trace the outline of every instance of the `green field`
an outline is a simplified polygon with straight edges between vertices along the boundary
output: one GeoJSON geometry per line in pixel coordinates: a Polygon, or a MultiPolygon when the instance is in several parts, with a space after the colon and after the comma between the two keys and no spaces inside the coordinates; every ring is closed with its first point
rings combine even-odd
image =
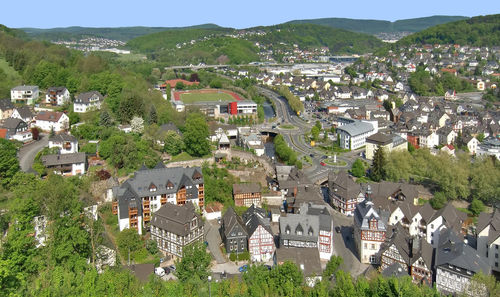
{"type": "Polygon", "coordinates": [[[190,93],[184,93],[180,95],[180,99],[183,103],[188,104],[197,102],[212,101],[220,101],[218,100],[229,102],[235,101],[235,99],[230,95],[226,93],[221,92],[219,93],[203,93],[194,92],[190,93]]]}

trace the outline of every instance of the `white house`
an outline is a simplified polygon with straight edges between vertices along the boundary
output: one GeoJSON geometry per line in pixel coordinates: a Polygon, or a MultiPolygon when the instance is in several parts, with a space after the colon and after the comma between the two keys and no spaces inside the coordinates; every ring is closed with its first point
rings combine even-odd
{"type": "Polygon", "coordinates": [[[463,140],[463,143],[466,145],[469,152],[469,154],[474,155],[476,154],[478,147],[480,143],[479,142],[475,137],[471,136],[467,137],[466,136],[463,140]]]}
{"type": "Polygon", "coordinates": [[[59,153],[61,154],[76,153],[78,152],[78,140],[73,136],[65,133],[61,133],[61,134],[54,135],[49,137],[49,148],[53,148],[55,147],[59,148],[59,153]]]}
{"type": "Polygon", "coordinates": [[[87,162],[86,153],[81,153],[61,154],[47,155],[40,157],[43,164],[48,170],[61,175],[65,176],[69,176],[84,175],[86,171],[87,166],[87,162]]]}
{"type": "Polygon", "coordinates": [[[11,89],[11,102],[14,103],[24,104],[31,105],[38,99],[39,95],[39,90],[38,86],[28,86],[24,85],[22,86],[18,86],[11,89]]]}
{"type": "Polygon", "coordinates": [[[35,119],[32,125],[39,128],[43,131],[50,132],[48,131],[60,132],[69,129],[69,119],[67,115],[62,112],[42,111],[35,117],[35,119]]]}
{"type": "Polygon", "coordinates": [[[463,225],[467,217],[465,213],[457,211],[455,207],[449,202],[446,206],[435,212],[433,216],[429,219],[426,230],[426,241],[434,247],[436,248],[439,244],[439,240],[440,232],[445,229],[453,229],[458,232],[462,232],[463,225]]]}
{"type": "Polygon", "coordinates": [[[98,91],[92,91],[90,92],[82,93],[78,95],[75,99],[74,104],[74,112],[81,113],[82,113],[93,110],[99,110],[101,106],[101,104],[104,98],[103,97],[98,91]]]}
{"type": "Polygon", "coordinates": [[[14,109],[12,114],[11,117],[20,119],[27,123],[28,125],[33,121],[34,117],[34,115],[29,106],[22,106],[14,109]]]}
{"type": "Polygon", "coordinates": [[[376,133],[378,129],[376,123],[371,122],[367,122],[355,120],[355,121],[349,124],[341,126],[337,128],[337,133],[340,139],[340,148],[354,150],[359,148],[365,146],[366,138],[376,133]]]}
{"type": "Polygon", "coordinates": [[[45,103],[51,105],[55,105],[60,106],[70,101],[70,92],[64,87],[49,87],[47,91],[45,98],[45,103]]]}
{"type": "Polygon", "coordinates": [[[500,209],[495,209],[494,213],[481,213],[478,220],[477,227],[477,250],[479,254],[485,258],[487,262],[490,266],[492,270],[500,272],[500,266],[499,264],[500,260],[499,256],[500,250],[500,209]]]}

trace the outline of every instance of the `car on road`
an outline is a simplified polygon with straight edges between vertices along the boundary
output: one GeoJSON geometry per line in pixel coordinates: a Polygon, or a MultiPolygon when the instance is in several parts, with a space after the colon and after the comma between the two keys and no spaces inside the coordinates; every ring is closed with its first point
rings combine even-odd
{"type": "Polygon", "coordinates": [[[335,229],[336,232],[339,233],[340,233],[341,229],[340,226],[336,226],[335,229]]]}
{"type": "Polygon", "coordinates": [[[308,155],[311,157],[314,157],[314,154],[312,153],[308,155]]]}
{"type": "Polygon", "coordinates": [[[324,162],[320,162],[321,167],[322,166],[326,166],[326,163],[324,162]]]}
{"type": "Polygon", "coordinates": [[[240,273],[244,273],[248,271],[248,264],[247,264],[240,266],[238,270],[239,270],[240,273]]]}

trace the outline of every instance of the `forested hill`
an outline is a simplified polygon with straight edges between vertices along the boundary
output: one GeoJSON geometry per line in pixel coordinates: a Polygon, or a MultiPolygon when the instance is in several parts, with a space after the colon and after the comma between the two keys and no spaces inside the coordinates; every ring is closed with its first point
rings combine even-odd
{"type": "Polygon", "coordinates": [[[225,63],[232,63],[237,64],[247,62],[258,61],[259,48],[255,44],[259,44],[262,49],[273,50],[276,55],[280,50],[293,50],[294,44],[303,49],[308,49],[324,47],[328,47],[331,53],[337,54],[352,53],[360,54],[372,51],[383,44],[380,40],[370,35],[322,26],[309,24],[283,24],[278,26],[258,27],[239,30],[230,28],[200,29],[172,30],[142,36],[129,41],[126,45],[133,50],[148,54],[150,58],[161,62],[177,64],[194,63],[219,63],[222,56],[225,63]]]}
{"type": "Polygon", "coordinates": [[[72,40],[78,40],[87,37],[97,37],[123,41],[125,42],[134,38],[145,35],[170,30],[177,30],[202,28],[207,29],[212,29],[220,27],[215,24],[202,24],[188,27],[145,27],[141,26],[129,27],[118,27],[114,28],[98,27],[94,28],[88,27],[80,27],[76,26],[70,27],[45,29],[33,28],[19,28],[23,31],[30,37],[34,39],[41,40],[56,41],[63,40],[67,41],[72,40]]]}
{"type": "Polygon", "coordinates": [[[341,18],[326,18],[303,20],[294,20],[287,23],[302,24],[306,23],[319,25],[348,30],[351,31],[369,34],[404,32],[418,32],[432,26],[451,22],[459,20],[467,19],[467,17],[459,16],[432,16],[427,17],[408,19],[404,19],[393,22],[382,20],[370,20],[341,18]]]}
{"type": "Polygon", "coordinates": [[[456,44],[478,46],[500,46],[500,14],[495,15],[479,16],[468,19],[435,26],[414,34],[405,37],[397,42],[397,45],[405,46],[411,44],[456,44]]]}

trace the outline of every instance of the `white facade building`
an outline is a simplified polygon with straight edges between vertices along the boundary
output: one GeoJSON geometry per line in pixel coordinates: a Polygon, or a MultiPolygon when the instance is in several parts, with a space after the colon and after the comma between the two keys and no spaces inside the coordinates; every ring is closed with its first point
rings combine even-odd
{"type": "Polygon", "coordinates": [[[100,110],[101,104],[104,98],[103,97],[98,91],[92,91],[90,92],[82,93],[78,95],[75,99],[74,104],[74,112],[79,113],[84,113],[88,111],[96,110],[100,110]]]}
{"type": "Polygon", "coordinates": [[[354,150],[364,146],[366,142],[366,138],[376,133],[378,129],[378,125],[374,122],[368,122],[355,120],[355,121],[349,124],[341,126],[337,128],[337,133],[340,140],[340,148],[354,150]]]}
{"type": "Polygon", "coordinates": [[[28,86],[24,85],[22,86],[18,86],[11,89],[11,102],[14,103],[24,104],[31,105],[39,98],[39,90],[38,86],[28,86]]]}
{"type": "Polygon", "coordinates": [[[60,106],[70,101],[70,92],[64,87],[49,87],[47,91],[45,98],[45,103],[51,105],[55,105],[60,106]]]}
{"type": "Polygon", "coordinates": [[[69,129],[69,119],[67,115],[61,112],[42,111],[35,117],[35,121],[32,125],[39,128],[43,131],[49,132],[53,130],[55,133],[60,132],[69,129]]]}

